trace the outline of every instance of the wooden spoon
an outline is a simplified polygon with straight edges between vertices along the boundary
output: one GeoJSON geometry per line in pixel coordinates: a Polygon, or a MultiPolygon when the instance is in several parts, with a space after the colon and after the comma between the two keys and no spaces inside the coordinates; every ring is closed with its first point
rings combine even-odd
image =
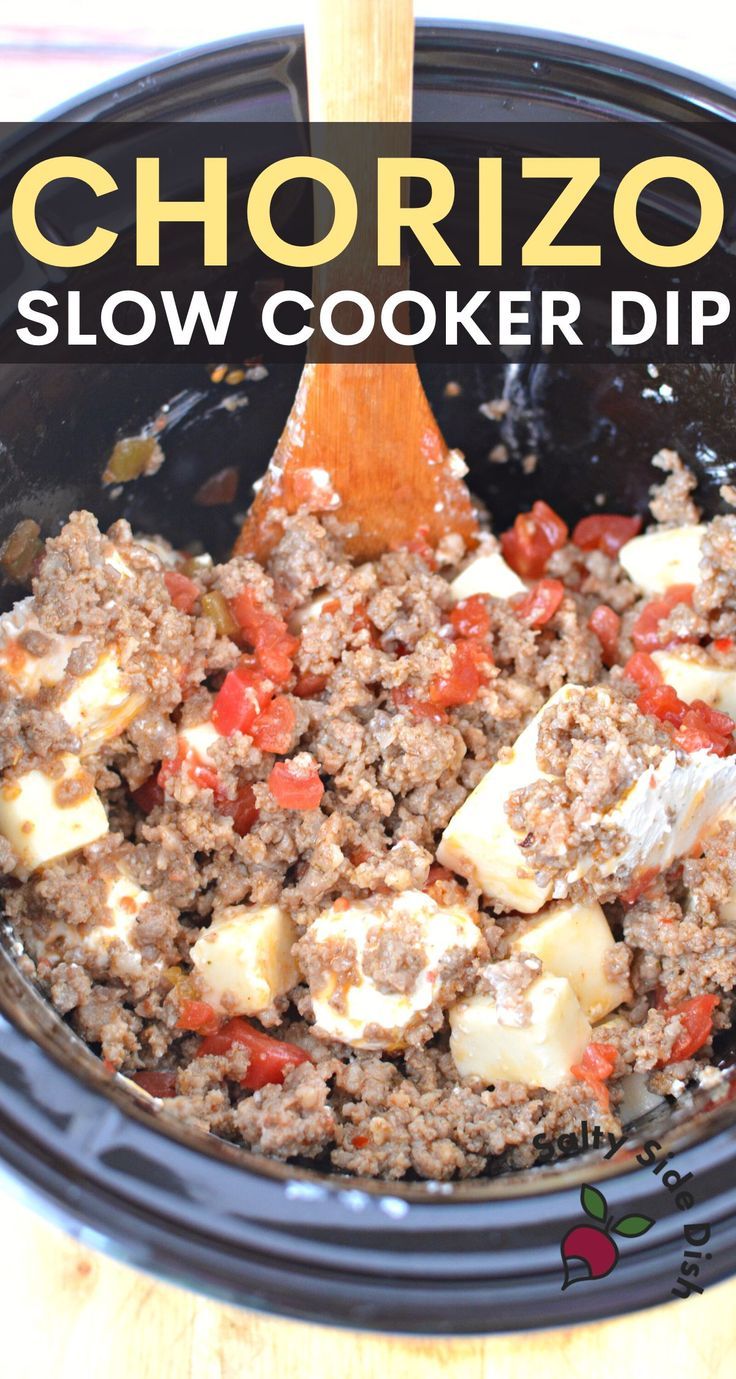
{"type": "MultiPolygon", "coordinates": [[[[359,532],[348,544],[352,556],[362,561],[410,541],[423,527],[432,546],[448,531],[460,532],[468,544],[474,544],[478,529],[470,497],[432,413],[414,359],[378,364],[306,361],[292,411],[234,549],[264,559],[282,532],[274,510],[296,511],[304,494],[304,476],[295,484],[297,471],[314,468],[326,471],[341,501],[340,520],[359,524],[359,532]]],[[[412,0],[312,0],[305,25],[310,121],[406,122],[408,138],[411,118],[414,32],[412,0]]],[[[327,291],[346,286],[370,294],[375,284],[367,254],[355,254],[334,267],[327,265],[315,272],[315,300],[322,300],[327,291]]]]}

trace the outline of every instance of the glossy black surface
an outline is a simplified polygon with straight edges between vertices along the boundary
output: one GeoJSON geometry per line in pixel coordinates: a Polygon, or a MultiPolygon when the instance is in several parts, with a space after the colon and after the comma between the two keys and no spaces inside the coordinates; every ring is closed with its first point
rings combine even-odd
{"type": "MultiPolygon", "coordinates": [[[[8,949],[0,952],[0,1152],[16,1183],[25,1183],[65,1225],[136,1264],[246,1305],[337,1324],[416,1332],[456,1334],[569,1324],[665,1301],[677,1276],[684,1219],[657,1179],[625,1157],[456,1186],[448,1193],[420,1185],[367,1185],[263,1161],[172,1124],[111,1078],[21,977],[8,949]],[[643,1210],[658,1220],[650,1235],[626,1243],[617,1270],[607,1279],[561,1293],[560,1238],[579,1217],[579,1183],[603,1173],[611,1211],[643,1210]]],[[[262,472],[294,395],[295,373],[285,367],[244,388],[250,403],[230,415],[200,368],[39,368],[0,370],[0,532],[30,514],[52,532],[74,506],[90,506],[104,523],[125,514],[139,530],[162,531],[180,544],[199,538],[218,554],[227,551],[253,480],[262,472]],[[165,437],[166,463],[158,475],[114,493],[100,490],[99,477],[115,438],[135,430],[176,397],[165,437]],[[239,465],[240,492],[230,509],[197,508],[191,501],[203,478],[227,464],[239,465]]],[[[546,496],[570,521],[590,509],[598,493],[620,511],[645,510],[653,450],[676,444],[702,477],[702,500],[709,514],[719,507],[719,486],[732,477],[733,370],[593,370],[552,374],[540,367],[528,377],[463,372],[461,397],[444,397],[445,373],[428,371],[425,382],[447,439],[469,457],[472,484],[502,525],[533,498],[546,496]],[[517,454],[503,467],[486,459],[500,432],[477,408],[505,388],[515,403],[506,433],[517,454]],[[533,450],[539,458],[535,475],[524,476],[519,459],[533,450]]],[[[424,27],[417,47],[417,118],[458,120],[540,118],[735,118],[734,98],[686,76],[575,43],[492,30],[424,27]]],[[[78,104],[74,118],[290,119],[304,109],[304,66],[299,37],[279,35],[171,61],[78,104]]],[[[655,1130],[694,1178],[695,1218],[713,1223],[708,1283],[736,1269],[735,1116],[728,1101],[714,1108],[703,1091],[655,1130]]]]}

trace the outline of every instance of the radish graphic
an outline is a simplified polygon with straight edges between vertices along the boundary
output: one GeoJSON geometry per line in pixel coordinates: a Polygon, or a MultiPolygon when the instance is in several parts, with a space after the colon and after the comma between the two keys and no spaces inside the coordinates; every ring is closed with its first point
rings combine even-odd
{"type": "Polygon", "coordinates": [[[612,1272],[619,1260],[619,1249],[610,1232],[626,1238],[643,1236],[655,1222],[651,1218],[638,1214],[624,1216],[615,1225],[609,1216],[605,1196],[596,1188],[585,1183],[581,1190],[581,1204],[586,1214],[601,1225],[582,1224],[571,1228],[561,1242],[561,1253],[565,1275],[562,1291],[576,1282],[604,1278],[612,1272]]]}

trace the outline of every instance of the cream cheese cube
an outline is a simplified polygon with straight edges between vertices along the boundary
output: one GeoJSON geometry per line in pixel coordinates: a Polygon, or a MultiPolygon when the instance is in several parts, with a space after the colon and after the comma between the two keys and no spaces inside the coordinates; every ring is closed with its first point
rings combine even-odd
{"type": "MultiPolygon", "coordinates": [[[[521,845],[522,837],[509,823],[506,808],[511,792],[549,777],[537,764],[537,745],[541,716],[551,707],[580,689],[569,685],[557,691],[521,734],[508,757],[495,764],[449,822],[437,851],[438,861],[470,880],[502,908],[536,914],[550,898],[564,899],[572,884],[586,877],[595,867],[598,877],[605,880],[618,872],[632,878],[646,871],[662,871],[681,857],[692,854],[736,801],[736,758],[720,758],[704,749],[693,753],[667,752],[657,766],[646,769],[619,801],[600,816],[589,820],[599,835],[573,869],[553,884],[540,887],[531,875],[521,845]]],[[[604,703],[610,692],[600,685],[584,692],[604,703]]]]}
{"type": "Polygon", "coordinates": [[[79,636],[57,635],[48,634],[40,625],[34,613],[34,598],[30,596],[15,604],[12,609],[0,617],[0,673],[14,693],[30,699],[35,697],[43,687],[56,685],[64,675],[69,655],[84,639],[79,636]],[[34,656],[19,644],[18,639],[22,634],[31,631],[42,632],[49,642],[49,649],[41,656],[34,656]]]}
{"type": "MultiPolygon", "coordinates": [[[[103,651],[93,669],[84,675],[71,680],[71,688],[55,707],[71,728],[82,739],[81,754],[86,755],[95,750],[105,741],[120,734],[145,704],[144,695],[132,691],[119,665],[119,652],[111,646],[103,651]]],[[[54,687],[64,678],[70,654],[86,640],[82,635],[51,635],[41,628],[33,610],[33,597],[21,601],[8,613],[0,617],[0,672],[14,693],[28,700],[33,700],[43,688],[54,687]],[[42,656],[34,656],[18,642],[20,634],[30,631],[42,632],[50,644],[42,656]]]]}
{"type": "Polygon", "coordinates": [[[464,949],[470,954],[480,942],[480,930],[461,907],[443,907],[423,892],[406,891],[395,896],[351,903],[346,910],[329,909],[321,914],[308,929],[305,941],[312,955],[325,952],[319,980],[309,980],[316,1026],[337,1041],[359,1049],[398,1049],[404,1046],[411,1027],[419,1023],[431,1005],[443,996],[443,961],[453,950],[464,949]],[[398,935],[410,926],[417,933],[423,962],[409,991],[383,990],[365,969],[368,936],[395,928],[398,935]],[[355,953],[348,976],[331,966],[331,955],[341,949],[355,953]]]}
{"type": "Polygon", "coordinates": [[[615,942],[603,910],[596,901],[584,903],[561,903],[544,910],[534,919],[520,922],[514,927],[510,945],[512,953],[532,953],[541,960],[544,971],[568,980],[584,1012],[592,1023],[599,1021],[624,1002],[630,1000],[632,993],[628,984],[612,982],[605,974],[606,957],[615,951],[615,942]]]}
{"type": "Polygon", "coordinates": [[[701,577],[700,564],[702,542],[706,529],[704,525],[687,525],[678,527],[652,529],[624,544],[619,553],[619,562],[631,581],[647,595],[660,595],[671,585],[699,583],[701,577]]]}
{"type": "MultiPolygon", "coordinates": [[[[79,944],[89,960],[102,955],[117,942],[129,950],[134,962],[134,968],[140,968],[142,961],[140,952],[135,946],[133,940],[135,924],[143,908],[151,899],[150,894],[122,871],[118,871],[117,875],[106,879],[105,903],[108,913],[106,920],[92,926],[84,932],[76,930],[62,920],[53,920],[46,933],[45,940],[48,944],[61,937],[79,944]]],[[[162,967],[160,960],[155,966],[162,967]]]]}
{"type": "Polygon", "coordinates": [[[632,875],[665,870],[680,858],[694,854],[708,834],[714,830],[736,799],[736,757],[720,758],[704,749],[683,756],[675,751],[667,752],[658,766],[647,769],[630,788],[625,797],[602,817],[603,835],[592,851],[567,878],[569,884],[581,878],[595,865],[601,877],[609,877],[619,870],[632,875]],[[606,835],[616,836],[621,831],[628,839],[619,852],[611,852],[606,835]]]}
{"type": "Polygon", "coordinates": [[[327,592],[318,595],[309,602],[296,610],[289,616],[289,630],[294,634],[300,633],[306,624],[319,618],[326,605],[337,602],[334,594],[327,592]]]}
{"type": "Polygon", "coordinates": [[[673,687],[680,698],[689,704],[698,699],[736,719],[736,670],[716,663],[701,649],[694,646],[680,649],[676,652],[663,650],[651,652],[652,658],[661,672],[665,683],[673,687]]]}
{"type": "Polygon", "coordinates": [[[502,600],[526,592],[526,586],[515,572],[510,567],[499,552],[495,551],[487,554],[478,554],[450,584],[450,589],[455,600],[459,601],[477,594],[485,594],[502,600]]]}
{"type": "Polygon", "coordinates": [[[81,740],[81,754],[86,755],[95,750],[104,742],[120,735],[145,704],[145,696],[130,689],[126,677],[119,667],[114,651],[106,649],[91,672],[76,680],[72,689],[58,705],[58,711],[81,740]]]}
{"type": "Polygon", "coordinates": [[[67,754],[63,759],[64,775],[54,780],[38,768],[13,779],[5,778],[0,785],[0,831],[8,840],[17,858],[15,874],[23,878],[50,861],[78,850],[96,841],[108,832],[108,819],[103,805],[89,777],[76,757],[67,754]],[[59,788],[76,779],[88,788],[81,798],[67,805],[58,803],[59,788]]]}
{"type": "Polygon", "coordinates": [[[290,990],[299,981],[299,970],[291,952],[298,934],[289,915],[280,906],[248,906],[239,905],[225,908],[214,913],[211,924],[190,950],[201,996],[218,1012],[229,1015],[257,1015],[271,1005],[276,998],[290,990]]]}
{"type": "Polygon", "coordinates": [[[552,885],[539,886],[532,876],[520,845],[524,837],[511,828],[505,807],[512,793],[545,777],[537,763],[537,747],[541,717],[548,709],[569,698],[578,687],[567,685],[558,690],[524,729],[506,757],[495,763],[453,817],[445,830],[437,851],[437,861],[468,879],[502,907],[524,913],[535,913],[551,898],[552,885]]]}
{"type": "Polygon", "coordinates": [[[489,995],[476,995],[454,1004],[449,1013],[451,1031],[450,1046],[452,1056],[461,1077],[478,1077],[486,1086],[501,1082],[516,1082],[532,1088],[541,1087],[552,1091],[569,1079],[571,1067],[580,1062],[587,1046],[592,1041],[592,1030],[568,980],[542,972],[523,993],[530,1007],[529,1023],[521,1026],[501,1024],[495,1000],[489,995]]]}

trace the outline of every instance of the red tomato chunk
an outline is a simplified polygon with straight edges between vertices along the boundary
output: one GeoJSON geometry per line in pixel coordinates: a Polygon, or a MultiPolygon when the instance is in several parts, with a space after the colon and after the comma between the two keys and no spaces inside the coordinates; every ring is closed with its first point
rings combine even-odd
{"type": "Polygon", "coordinates": [[[571,1072],[574,1077],[587,1083],[590,1087],[603,1110],[608,1111],[610,1104],[610,1095],[606,1083],[613,1073],[617,1059],[617,1048],[611,1044],[593,1042],[587,1046],[580,1064],[572,1066],[571,1072]]]}
{"type": "Polygon", "coordinates": [[[270,701],[271,689],[265,685],[263,674],[247,665],[241,665],[228,672],[221,688],[216,696],[211,715],[214,726],[221,735],[229,736],[235,732],[249,733],[257,717],[270,701]]]}
{"type": "Polygon", "coordinates": [[[682,1031],[675,1040],[669,1058],[656,1066],[661,1066],[686,1060],[694,1056],[711,1037],[713,1026],[713,1011],[719,1003],[719,997],[715,995],[701,995],[663,1012],[666,1018],[680,1017],[682,1031]]]}
{"type": "Polygon", "coordinates": [[[268,784],[272,795],[277,804],[286,809],[308,810],[318,807],[324,792],[324,787],[316,768],[307,773],[296,770],[291,762],[280,762],[275,764],[268,778],[268,784]]]}
{"type": "Polygon", "coordinates": [[[138,1086],[152,1096],[165,1099],[176,1096],[177,1092],[176,1083],[177,1079],[176,1070],[143,1070],[133,1074],[131,1079],[138,1086]]]}
{"type": "Polygon", "coordinates": [[[234,1045],[244,1045],[250,1052],[250,1064],[241,1085],[249,1090],[256,1090],[268,1084],[282,1084],[286,1074],[291,1068],[312,1060],[304,1050],[295,1045],[276,1039],[257,1030],[244,1019],[237,1017],[228,1021],[217,1031],[204,1038],[197,1054],[198,1058],[209,1055],[222,1056],[230,1051],[234,1045]]]}
{"type": "Polygon", "coordinates": [[[661,597],[650,601],[645,605],[634,624],[632,631],[632,637],[636,651],[649,652],[688,638],[671,637],[662,639],[658,625],[666,618],[678,604],[691,605],[694,585],[672,585],[661,597]]]}
{"type": "Polygon", "coordinates": [[[572,535],[572,542],[584,551],[599,550],[612,557],[616,556],[621,547],[638,534],[642,527],[642,519],[637,516],[629,517],[621,515],[600,513],[587,516],[577,523],[572,535]]]}
{"type": "Polygon", "coordinates": [[[196,583],[186,576],[176,571],[167,571],[164,575],[164,581],[173,605],[179,610],[187,613],[191,612],[200,595],[200,590],[196,583]]]}
{"type": "Polygon", "coordinates": [[[492,657],[489,651],[474,640],[458,640],[452,647],[452,668],[447,676],[438,675],[431,680],[429,686],[429,700],[435,706],[445,708],[474,702],[493,665],[492,657]]]}
{"type": "Polygon", "coordinates": [[[561,605],[565,591],[563,583],[556,579],[542,579],[525,595],[521,595],[515,605],[516,615],[531,628],[540,628],[550,621],[561,605]]]}
{"type": "Polygon", "coordinates": [[[177,1028],[185,1030],[195,1031],[208,1035],[217,1029],[218,1021],[213,1008],[206,1002],[194,999],[185,999],[182,1003],[177,1022],[177,1028]]]}
{"type": "Polygon", "coordinates": [[[219,799],[218,806],[220,812],[232,818],[234,830],[240,837],[247,836],[260,814],[255,802],[255,794],[252,784],[247,784],[240,786],[235,800],[219,799]]]}
{"type": "Polygon", "coordinates": [[[588,627],[597,637],[600,642],[604,664],[609,667],[615,663],[621,627],[621,618],[615,611],[605,604],[601,604],[593,610],[588,622],[588,627]]]}
{"type": "Polygon", "coordinates": [[[485,595],[478,594],[459,601],[451,613],[450,618],[455,636],[459,638],[486,638],[490,631],[490,615],[485,595]]]}
{"type": "Polygon", "coordinates": [[[635,652],[631,657],[624,668],[625,677],[635,682],[643,690],[663,683],[663,676],[657,665],[649,654],[644,652],[635,652]]]}
{"type": "Polygon", "coordinates": [[[291,746],[296,722],[295,711],[289,699],[279,695],[257,718],[252,729],[253,742],[261,751],[282,754],[288,752],[291,746]]]}
{"type": "Polygon", "coordinates": [[[502,554],[509,565],[523,578],[538,579],[544,574],[549,558],[553,552],[564,545],[568,535],[568,527],[546,502],[539,500],[534,503],[530,512],[518,515],[511,529],[501,535],[502,554]]]}
{"type": "Polygon", "coordinates": [[[164,803],[165,796],[164,791],[158,782],[154,773],[142,785],[132,792],[132,797],[136,804],[144,813],[148,814],[156,807],[164,803]]]}
{"type": "Polygon", "coordinates": [[[285,621],[276,615],[265,612],[251,590],[247,589],[232,601],[233,612],[247,640],[253,648],[258,666],[275,684],[284,684],[290,679],[293,669],[293,657],[299,645],[299,639],[289,634],[285,621]]]}

